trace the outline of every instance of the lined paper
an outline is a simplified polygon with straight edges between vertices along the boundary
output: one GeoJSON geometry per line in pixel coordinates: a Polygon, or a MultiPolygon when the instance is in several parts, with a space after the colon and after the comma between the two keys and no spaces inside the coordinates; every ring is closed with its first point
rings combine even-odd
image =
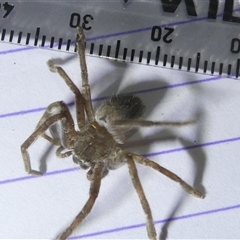
{"type": "MultiPolygon", "coordinates": [[[[153,160],[177,174],[186,181],[207,194],[203,201],[187,194],[178,185],[159,173],[145,167],[138,166],[139,175],[151,207],[158,235],[162,238],[174,239],[178,238],[201,239],[239,238],[240,191],[239,187],[240,131],[239,121],[240,97],[240,81],[222,77],[176,71],[142,65],[121,63],[99,58],[87,57],[88,68],[94,106],[98,106],[108,97],[121,92],[132,93],[140,97],[148,109],[144,117],[150,120],[177,121],[196,119],[196,123],[188,126],[142,129],[124,144],[124,148],[145,156],[153,160]]],[[[0,113],[1,156],[0,167],[0,239],[53,239],[65,229],[82,208],[88,196],[89,186],[85,171],[80,169],[70,158],[58,159],[55,155],[55,148],[41,138],[29,149],[33,169],[45,171],[44,177],[31,177],[25,172],[19,147],[33,131],[47,106],[52,102],[62,100],[67,103],[74,117],[74,96],[58,75],[50,72],[45,63],[50,59],[62,66],[79,87],[81,83],[77,56],[72,54],[0,43],[0,64],[1,68],[0,95],[1,102],[0,113]]],[[[103,179],[99,197],[92,211],[81,226],[75,231],[71,239],[146,239],[145,217],[129,176],[127,166],[111,172],[103,179]]]]}

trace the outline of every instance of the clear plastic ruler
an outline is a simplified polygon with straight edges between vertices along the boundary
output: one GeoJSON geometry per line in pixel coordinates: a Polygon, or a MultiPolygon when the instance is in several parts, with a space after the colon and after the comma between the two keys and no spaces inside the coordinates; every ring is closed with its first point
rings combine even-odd
{"type": "Polygon", "coordinates": [[[29,1],[19,0],[12,0],[6,1],[0,0],[0,41],[25,45],[29,47],[39,47],[71,52],[75,52],[76,26],[81,25],[86,33],[87,40],[86,44],[87,54],[137,63],[145,64],[216,75],[221,75],[238,78],[240,70],[240,0],[234,0],[115,0],[107,0],[103,1],[91,0],[49,0],[45,1],[33,0],[29,1]]]}

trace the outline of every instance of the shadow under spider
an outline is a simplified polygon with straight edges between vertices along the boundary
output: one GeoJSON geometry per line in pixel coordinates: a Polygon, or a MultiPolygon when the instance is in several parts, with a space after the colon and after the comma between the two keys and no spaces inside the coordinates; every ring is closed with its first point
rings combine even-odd
{"type": "Polygon", "coordinates": [[[47,162],[49,159],[48,157],[52,151],[55,147],[56,146],[52,144],[50,145],[49,145],[47,149],[45,151],[40,160],[39,170],[43,173],[46,173],[47,171],[47,162]]]}
{"type": "MultiPolygon", "coordinates": [[[[204,186],[202,185],[203,177],[206,165],[206,155],[202,147],[194,147],[193,141],[186,138],[180,137],[170,129],[165,127],[161,130],[158,130],[155,134],[148,137],[142,138],[140,135],[135,138],[142,140],[129,141],[123,145],[123,149],[136,147],[141,148],[141,152],[148,152],[149,147],[150,147],[152,142],[157,143],[155,142],[168,141],[176,141],[176,140],[180,142],[182,147],[186,148],[186,152],[190,155],[190,159],[193,161],[194,165],[195,172],[193,182],[193,187],[199,190],[204,193],[206,192],[204,186]]],[[[160,230],[160,239],[166,239],[167,237],[168,230],[171,220],[184,205],[184,199],[180,198],[174,205],[171,209],[170,213],[166,219],[169,219],[169,221],[166,221],[162,226],[160,230]]],[[[195,130],[194,130],[196,138],[194,142],[198,143],[197,144],[202,142],[202,121],[204,117],[204,113],[202,111],[200,106],[200,110],[193,116],[193,119],[196,119],[195,130]]],[[[147,176],[141,175],[141,181],[147,176]]]]}

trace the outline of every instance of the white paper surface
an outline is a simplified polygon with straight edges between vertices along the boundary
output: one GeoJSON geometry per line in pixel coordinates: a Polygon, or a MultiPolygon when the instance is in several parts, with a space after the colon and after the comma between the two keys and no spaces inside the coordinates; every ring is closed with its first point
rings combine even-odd
{"type": "MultiPolygon", "coordinates": [[[[142,129],[123,146],[128,150],[145,155],[175,173],[198,189],[206,193],[205,200],[198,199],[185,193],[180,186],[154,170],[139,165],[139,175],[152,210],[158,237],[172,239],[208,239],[239,238],[240,194],[239,184],[240,180],[240,127],[239,120],[240,98],[240,80],[233,80],[213,76],[182,72],[147,66],[121,63],[93,57],[87,57],[89,76],[95,107],[102,102],[97,99],[123,91],[136,93],[143,101],[147,107],[146,118],[152,120],[179,121],[197,118],[197,122],[191,126],[142,129]]],[[[29,150],[33,168],[47,173],[42,177],[31,177],[25,172],[20,151],[20,146],[32,132],[47,106],[52,102],[62,100],[68,103],[74,102],[74,96],[59,76],[49,71],[45,63],[50,58],[62,66],[78,86],[80,86],[80,75],[77,55],[59,52],[0,43],[0,98],[1,102],[0,113],[0,141],[1,145],[0,178],[0,239],[54,239],[66,228],[81,209],[88,197],[89,183],[86,177],[86,171],[80,170],[71,158],[59,159],[55,156],[55,149],[43,139],[39,139],[29,150]]],[[[111,172],[102,182],[100,194],[92,211],[81,226],[72,234],[72,239],[146,239],[145,217],[129,176],[127,166],[111,172]]],[[[70,107],[74,117],[74,106],[70,107]]]]}

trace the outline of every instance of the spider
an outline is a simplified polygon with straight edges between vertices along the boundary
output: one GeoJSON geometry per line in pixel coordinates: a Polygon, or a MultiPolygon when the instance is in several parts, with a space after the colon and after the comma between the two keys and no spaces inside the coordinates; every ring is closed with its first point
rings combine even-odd
{"type": "Polygon", "coordinates": [[[57,239],[67,239],[77,227],[85,218],[90,212],[98,196],[99,191],[102,178],[107,175],[108,171],[115,169],[124,164],[128,164],[129,173],[134,187],[137,193],[144,212],[146,216],[146,226],[149,239],[156,239],[156,232],[150,207],[145,195],[137,173],[136,163],[150,167],[180,184],[184,190],[195,197],[204,198],[204,194],[196,190],[185,182],[175,174],[156,163],[146,158],[131,152],[124,151],[120,146],[137,128],[142,127],[161,126],[166,125],[175,126],[179,126],[193,123],[193,121],[179,122],[154,122],[141,119],[145,108],[141,100],[137,96],[125,95],[117,95],[110,98],[98,108],[94,115],[91,99],[91,92],[88,80],[88,75],[85,57],[85,36],[81,27],[77,27],[77,50],[80,64],[82,83],[82,90],[80,91],[61,67],[55,66],[50,59],[47,63],[50,71],[58,73],[75,95],[77,123],[79,130],[75,130],[73,120],[67,105],[62,101],[55,102],[49,105],[36,127],[34,131],[21,146],[21,151],[25,168],[28,174],[42,176],[41,172],[31,168],[30,158],[27,150],[36,139],[41,136],[53,144],[57,146],[56,155],[61,158],[72,156],[75,163],[79,164],[82,169],[88,169],[87,174],[87,178],[90,182],[89,198],[83,208],[68,227],[62,233],[57,239]],[[46,132],[49,130],[50,134],[46,132]]]}

